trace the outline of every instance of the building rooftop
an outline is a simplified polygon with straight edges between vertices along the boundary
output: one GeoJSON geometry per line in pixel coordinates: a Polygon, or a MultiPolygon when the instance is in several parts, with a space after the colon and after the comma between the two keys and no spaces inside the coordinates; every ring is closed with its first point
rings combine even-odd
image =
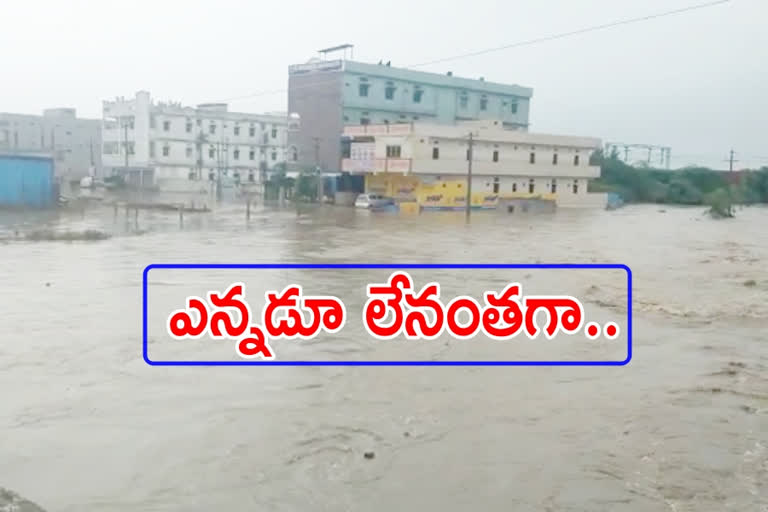
{"type": "Polygon", "coordinates": [[[372,64],[348,60],[324,60],[314,59],[307,63],[289,66],[289,74],[293,75],[317,72],[338,72],[342,71],[398,80],[426,83],[437,86],[456,88],[499,94],[531,98],[533,94],[533,89],[515,84],[505,84],[487,81],[480,77],[476,78],[467,78],[455,76],[451,74],[443,74],[389,66],[382,64],[372,64]]]}
{"type": "Polygon", "coordinates": [[[414,82],[426,82],[434,85],[441,86],[494,93],[515,95],[530,98],[533,94],[533,89],[515,84],[504,84],[486,81],[481,78],[465,78],[451,75],[393,67],[381,64],[373,64],[351,61],[344,61],[344,70],[350,72],[414,82]]]}
{"type": "Polygon", "coordinates": [[[591,137],[535,133],[504,129],[501,125],[502,121],[467,121],[450,125],[424,122],[418,122],[402,124],[384,124],[356,125],[344,126],[344,136],[355,137],[421,135],[428,137],[455,139],[466,138],[471,131],[476,140],[483,142],[504,142],[537,145],[565,145],[584,148],[597,149],[603,147],[600,138],[591,137]]]}

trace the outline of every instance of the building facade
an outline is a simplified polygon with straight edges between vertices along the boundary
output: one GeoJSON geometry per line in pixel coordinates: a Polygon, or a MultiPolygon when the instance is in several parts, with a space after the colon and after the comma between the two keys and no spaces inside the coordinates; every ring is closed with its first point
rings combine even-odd
{"type": "Polygon", "coordinates": [[[78,180],[86,176],[98,176],[102,175],[101,150],[101,122],[96,119],[84,119],[76,117],[76,110],[69,108],[46,109],[41,116],[9,113],[0,113],[0,152],[24,155],[24,154],[47,155],[53,158],[55,178],[60,181],[78,180]]]}
{"type": "Polygon", "coordinates": [[[289,66],[289,111],[298,113],[302,121],[300,130],[291,136],[290,144],[298,148],[297,165],[304,168],[321,167],[324,171],[339,172],[343,145],[340,139],[344,125],[393,124],[415,122],[450,124],[467,120],[499,120],[506,129],[527,131],[529,122],[529,109],[532,89],[515,85],[506,85],[488,82],[482,78],[472,79],[456,77],[449,73],[445,75],[346,60],[323,61],[317,60],[301,65],[289,66]]]}
{"type": "Polygon", "coordinates": [[[496,208],[500,200],[518,198],[542,198],[556,201],[558,206],[604,206],[605,195],[587,193],[588,180],[599,177],[600,167],[589,162],[592,153],[601,148],[601,141],[597,138],[540,134],[504,129],[502,120],[465,122],[449,125],[419,122],[404,124],[390,124],[347,126],[344,134],[351,138],[350,151],[342,161],[342,169],[351,174],[365,174],[365,192],[385,195],[403,203],[415,202],[422,208],[465,209],[470,155],[472,164],[471,205],[480,208],[496,208]],[[471,156],[469,142],[470,133],[472,137],[471,156]]]}
{"type": "Polygon", "coordinates": [[[140,91],[132,98],[121,98],[103,102],[103,137],[102,152],[104,165],[110,175],[124,175],[131,184],[146,187],[153,186],[162,190],[193,192],[207,190],[209,182],[262,182],[269,172],[285,164],[287,158],[297,158],[295,150],[291,152],[287,145],[289,126],[295,129],[299,121],[282,113],[256,114],[229,112],[227,104],[202,104],[194,108],[175,103],[154,102],[147,91],[140,91]]]}

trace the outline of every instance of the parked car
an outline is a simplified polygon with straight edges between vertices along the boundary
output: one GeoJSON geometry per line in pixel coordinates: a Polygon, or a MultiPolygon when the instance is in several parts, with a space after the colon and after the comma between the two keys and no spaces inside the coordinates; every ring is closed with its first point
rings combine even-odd
{"type": "Polygon", "coordinates": [[[363,209],[373,209],[386,207],[394,204],[394,199],[377,194],[359,194],[355,202],[355,207],[363,209]]]}

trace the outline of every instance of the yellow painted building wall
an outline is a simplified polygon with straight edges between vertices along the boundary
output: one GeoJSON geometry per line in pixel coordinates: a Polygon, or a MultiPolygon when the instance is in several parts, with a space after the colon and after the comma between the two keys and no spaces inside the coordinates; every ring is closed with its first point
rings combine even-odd
{"type": "MultiPolygon", "coordinates": [[[[399,202],[416,202],[420,207],[429,208],[464,208],[466,201],[466,180],[462,179],[444,180],[436,180],[424,183],[416,176],[409,176],[384,173],[366,175],[365,182],[365,192],[379,194],[394,198],[399,202]]],[[[546,193],[532,193],[522,192],[495,194],[484,191],[479,192],[473,191],[471,201],[472,208],[495,208],[499,198],[529,198],[536,197],[547,200],[556,200],[556,194],[546,193]]]]}

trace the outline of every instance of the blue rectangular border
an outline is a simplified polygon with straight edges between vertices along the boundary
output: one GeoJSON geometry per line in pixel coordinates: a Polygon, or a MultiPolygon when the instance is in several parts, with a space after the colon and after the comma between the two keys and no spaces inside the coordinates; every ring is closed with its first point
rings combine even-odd
{"type": "Polygon", "coordinates": [[[143,270],[143,302],[142,306],[143,356],[145,363],[154,366],[626,366],[632,359],[632,272],[628,265],[618,264],[150,264],[143,270]],[[627,275],[627,358],[621,361],[425,361],[232,361],[152,361],[148,355],[148,333],[147,320],[148,298],[148,273],[154,269],[315,269],[320,270],[337,269],[380,269],[384,270],[413,269],[473,269],[477,270],[500,269],[605,269],[624,270],[627,275]]]}

